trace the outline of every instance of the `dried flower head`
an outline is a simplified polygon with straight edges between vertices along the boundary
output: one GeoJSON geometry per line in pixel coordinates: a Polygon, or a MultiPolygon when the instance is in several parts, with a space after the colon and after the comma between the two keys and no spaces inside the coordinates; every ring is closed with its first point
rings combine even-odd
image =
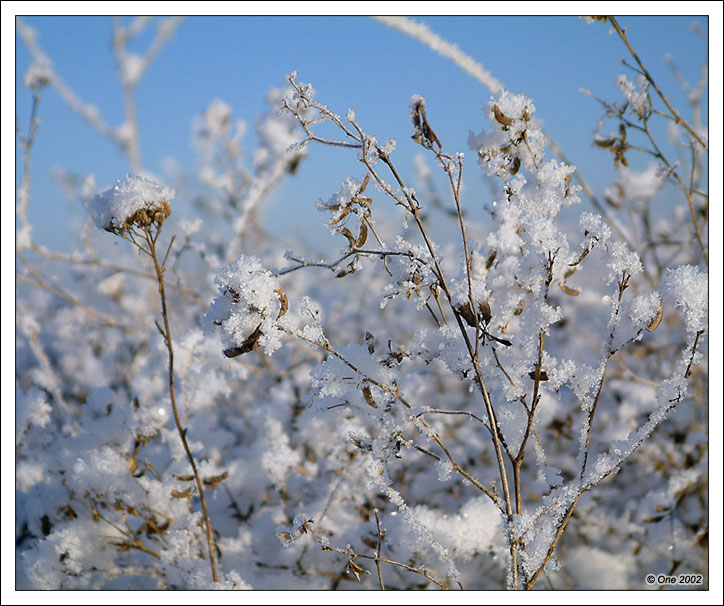
{"type": "Polygon", "coordinates": [[[170,201],[175,195],[175,190],[140,176],[129,175],[122,181],[118,180],[115,185],[105,190],[86,203],[87,208],[96,226],[101,229],[120,235],[128,231],[134,226],[144,229],[153,226],[159,227],[171,213],[170,201]]]}

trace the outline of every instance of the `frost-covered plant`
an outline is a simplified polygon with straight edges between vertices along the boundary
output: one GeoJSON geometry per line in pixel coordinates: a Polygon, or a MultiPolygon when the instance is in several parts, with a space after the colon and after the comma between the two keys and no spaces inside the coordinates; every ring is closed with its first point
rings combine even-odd
{"type": "MultiPolygon", "coordinates": [[[[466,156],[446,149],[446,134],[433,129],[439,111],[420,95],[410,97],[411,135],[422,151],[415,161],[419,180],[407,180],[394,143],[369,135],[351,110],[344,119],[315,99],[312,87],[293,77],[268,100],[279,108],[256,119],[259,145],[244,162],[243,129],[227,102],[213,100],[192,127],[200,158],[198,175],[164,179],[173,189],[143,171],[132,101],[122,127],[112,128],[75,98],[76,110],[126,152],[134,174],[94,197],[93,176],[79,179],[74,191],[91,213],[79,250],[63,255],[36,244],[28,217],[30,160],[41,93],[47,85],[69,92],[22,22],[22,35],[37,58],[26,79],[34,104],[29,133],[20,135],[25,166],[17,204],[18,309],[16,319],[16,559],[18,588],[135,588],[380,589],[613,588],[644,587],[644,572],[707,572],[707,269],[697,238],[680,240],[673,255],[639,229],[669,176],[657,167],[636,172],[619,158],[618,182],[607,191],[611,214],[583,211],[572,226],[561,219],[561,210],[580,204],[579,175],[565,161],[552,159],[531,98],[498,89],[484,108],[485,128],[469,135],[469,150],[496,194],[485,203],[462,188],[466,156]],[[257,229],[256,212],[282,177],[301,173],[314,158],[314,142],[357,155],[338,192],[321,192],[316,207],[340,249],[331,251],[282,250],[257,229]],[[431,224],[452,219],[453,238],[433,238],[431,224]],[[91,223],[135,244],[108,249],[109,237],[91,223]],[[470,211],[485,206],[490,219],[479,226],[470,211]]],[[[116,29],[115,47],[124,90],[131,96],[151,57],[128,54],[124,45],[151,22],[141,18],[116,29]]],[[[670,225],[690,215],[688,198],[668,216],[651,217],[651,234],[673,233],[670,225]]],[[[620,114],[633,121],[646,117],[646,102],[620,114]]],[[[621,81],[622,92],[640,101],[641,86],[621,81]]],[[[164,41],[177,22],[160,21],[157,36],[164,41]]],[[[707,215],[698,213],[702,235],[707,215]]]]}

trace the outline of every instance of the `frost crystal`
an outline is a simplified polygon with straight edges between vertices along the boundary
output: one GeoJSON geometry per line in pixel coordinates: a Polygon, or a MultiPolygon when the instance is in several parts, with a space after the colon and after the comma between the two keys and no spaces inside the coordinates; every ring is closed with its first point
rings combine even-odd
{"type": "Polygon", "coordinates": [[[667,292],[673,300],[676,306],[684,312],[687,330],[690,335],[706,328],[708,312],[708,275],[700,271],[697,267],[686,265],[673,270],[669,269],[664,280],[664,286],[667,292]]]}
{"type": "Polygon", "coordinates": [[[127,175],[123,181],[118,180],[116,184],[97,195],[85,204],[97,228],[115,233],[121,234],[129,229],[133,224],[148,225],[152,222],[161,223],[171,212],[169,201],[175,196],[175,190],[157,183],[141,176],[127,175]]]}

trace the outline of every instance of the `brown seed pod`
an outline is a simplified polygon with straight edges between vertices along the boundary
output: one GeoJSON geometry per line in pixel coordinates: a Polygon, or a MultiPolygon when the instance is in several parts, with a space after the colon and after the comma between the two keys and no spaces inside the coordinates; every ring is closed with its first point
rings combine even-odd
{"type": "Polygon", "coordinates": [[[570,296],[577,297],[580,293],[580,291],[569,287],[566,284],[562,283],[560,285],[561,290],[566,294],[570,296]]]}
{"type": "Polygon", "coordinates": [[[462,305],[455,306],[455,309],[463,318],[469,326],[474,328],[476,325],[476,318],[468,301],[462,305]]]}
{"type": "Polygon", "coordinates": [[[189,488],[187,489],[182,491],[178,490],[172,490],[170,495],[174,498],[178,498],[180,499],[189,497],[193,495],[194,490],[193,488],[189,488]]]}
{"type": "Polygon", "coordinates": [[[369,182],[369,174],[366,174],[361,186],[358,192],[358,195],[363,193],[365,190],[369,182]]]}
{"type": "Polygon", "coordinates": [[[567,175],[565,179],[565,190],[564,197],[568,197],[570,194],[570,187],[572,179],[571,175],[567,175]]]}
{"type": "Polygon", "coordinates": [[[190,474],[188,475],[182,475],[174,474],[174,478],[177,480],[182,481],[193,481],[195,478],[195,476],[190,474]]]}
{"type": "Polygon", "coordinates": [[[259,344],[258,342],[263,334],[261,330],[261,323],[244,342],[240,346],[229,348],[223,351],[224,355],[229,358],[233,358],[251,351],[257,348],[259,344]]]}
{"type": "Polygon", "coordinates": [[[517,155],[511,164],[509,170],[510,175],[515,175],[519,171],[521,164],[520,158],[517,155]]]}
{"type": "Polygon", "coordinates": [[[491,268],[497,256],[497,248],[493,248],[491,252],[489,254],[486,260],[485,269],[488,270],[491,268]]]}
{"type": "Polygon", "coordinates": [[[354,248],[359,248],[363,246],[367,239],[368,232],[367,225],[365,221],[363,221],[360,227],[360,232],[357,239],[354,244],[354,248]]]}
{"type": "Polygon", "coordinates": [[[570,267],[574,267],[580,264],[585,257],[589,254],[590,250],[590,249],[586,248],[581,254],[577,260],[569,265],[570,267]]]}
{"type": "Polygon", "coordinates": [[[546,371],[542,370],[540,370],[537,374],[535,370],[529,373],[529,377],[535,381],[537,377],[539,381],[548,381],[548,376],[546,371]]]}
{"type": "Polygon", "coordinates": [[[230,475],[228,470],[221,474],[208,478],[204,478],[203,481],[204,486],[211,488],[214,488],[223,481],[230,475]]]}
{"type": "Polygon", "coordinates": [[[345,227],[344,229],[343,227],[340,233],[346,237],[349,243],[350,248],[354,248],[356,243],[356,239],[350,231],[350,230],[345,227]]]}
{"type": "Polygon", "coordinates": [[[283,289],[280,287],[274,290],[279,295],[280,301],[280,311],[277,317],[279,319],[286,314],[289,308],[288,299],[283,289]]]}
{"type": "Polygon", "coordinates": [[[377,405],[373,397],[369,386],[365,386],[361,389],[365,400],[368,405],[373,408],[377,408],[377,405]]]}
{"type": "Polygon", "coordinates": [[[508,117],[501,111],[497,104],[493,105],[493,110],[494,116],[496,121],[502,125],[507,127],[513,122],[512,118],[508,117]]]}
{"type": "Polygon", "coordinates": [[[610,139],[594,139],[594,144],[599,147],[602,148],[608,148],[612,146],[613,146],[616,141],[615,137],[610,139]]]}
{"type": "Polygon", "coordinates": [[[654,317],[647,326],[647,331],[652,332],[659,326],[663,318],[663,308],[659,307],[658,311],[654,317]]]}
{"type": "Polygon", "coordinates": [[[481,301],[479,304],[479,309],[484,325],[488,325],[492,317],[490,306],[487,301],[481,301]]]}

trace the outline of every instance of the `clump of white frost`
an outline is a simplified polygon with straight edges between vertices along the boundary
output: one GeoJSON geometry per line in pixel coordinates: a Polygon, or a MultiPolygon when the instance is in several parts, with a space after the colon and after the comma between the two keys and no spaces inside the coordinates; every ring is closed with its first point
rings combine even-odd
{"type": "Polygon", "coordinates": [[[267,355],[273,354],[281,345],[282,332],[278,325],[278,320],[287,312],[287,299],[277,280],[268,270],[264,269],[258,258],[242,255],[236,262],[223,268],[214,280],[220,294],[212,303],[208,311],[202,318],[201,323],[206,334],[219,333],[224,347],[224,352],[227,357],[234,357],[250,351],[261,345],[267,355]]]}
{"type": "Polygon", "coordinates": [[[624,74],[620,74],[617,78],[616,85],[621,91],[624,97],[631,106],[634,112],[638,114],[642,114],[646,107],[648,84],[647,80],[642,75],[637,78],[637,86],[630,82],[624,74]]]}
{"type": "Polygon", "coordinates": [[[687,265],[668,270],[664,279],[664,290],[683,313],[685,320],[688,334],[690,335],[706,329],[708,313],[708,275],[694,266],[687,265]]]}

